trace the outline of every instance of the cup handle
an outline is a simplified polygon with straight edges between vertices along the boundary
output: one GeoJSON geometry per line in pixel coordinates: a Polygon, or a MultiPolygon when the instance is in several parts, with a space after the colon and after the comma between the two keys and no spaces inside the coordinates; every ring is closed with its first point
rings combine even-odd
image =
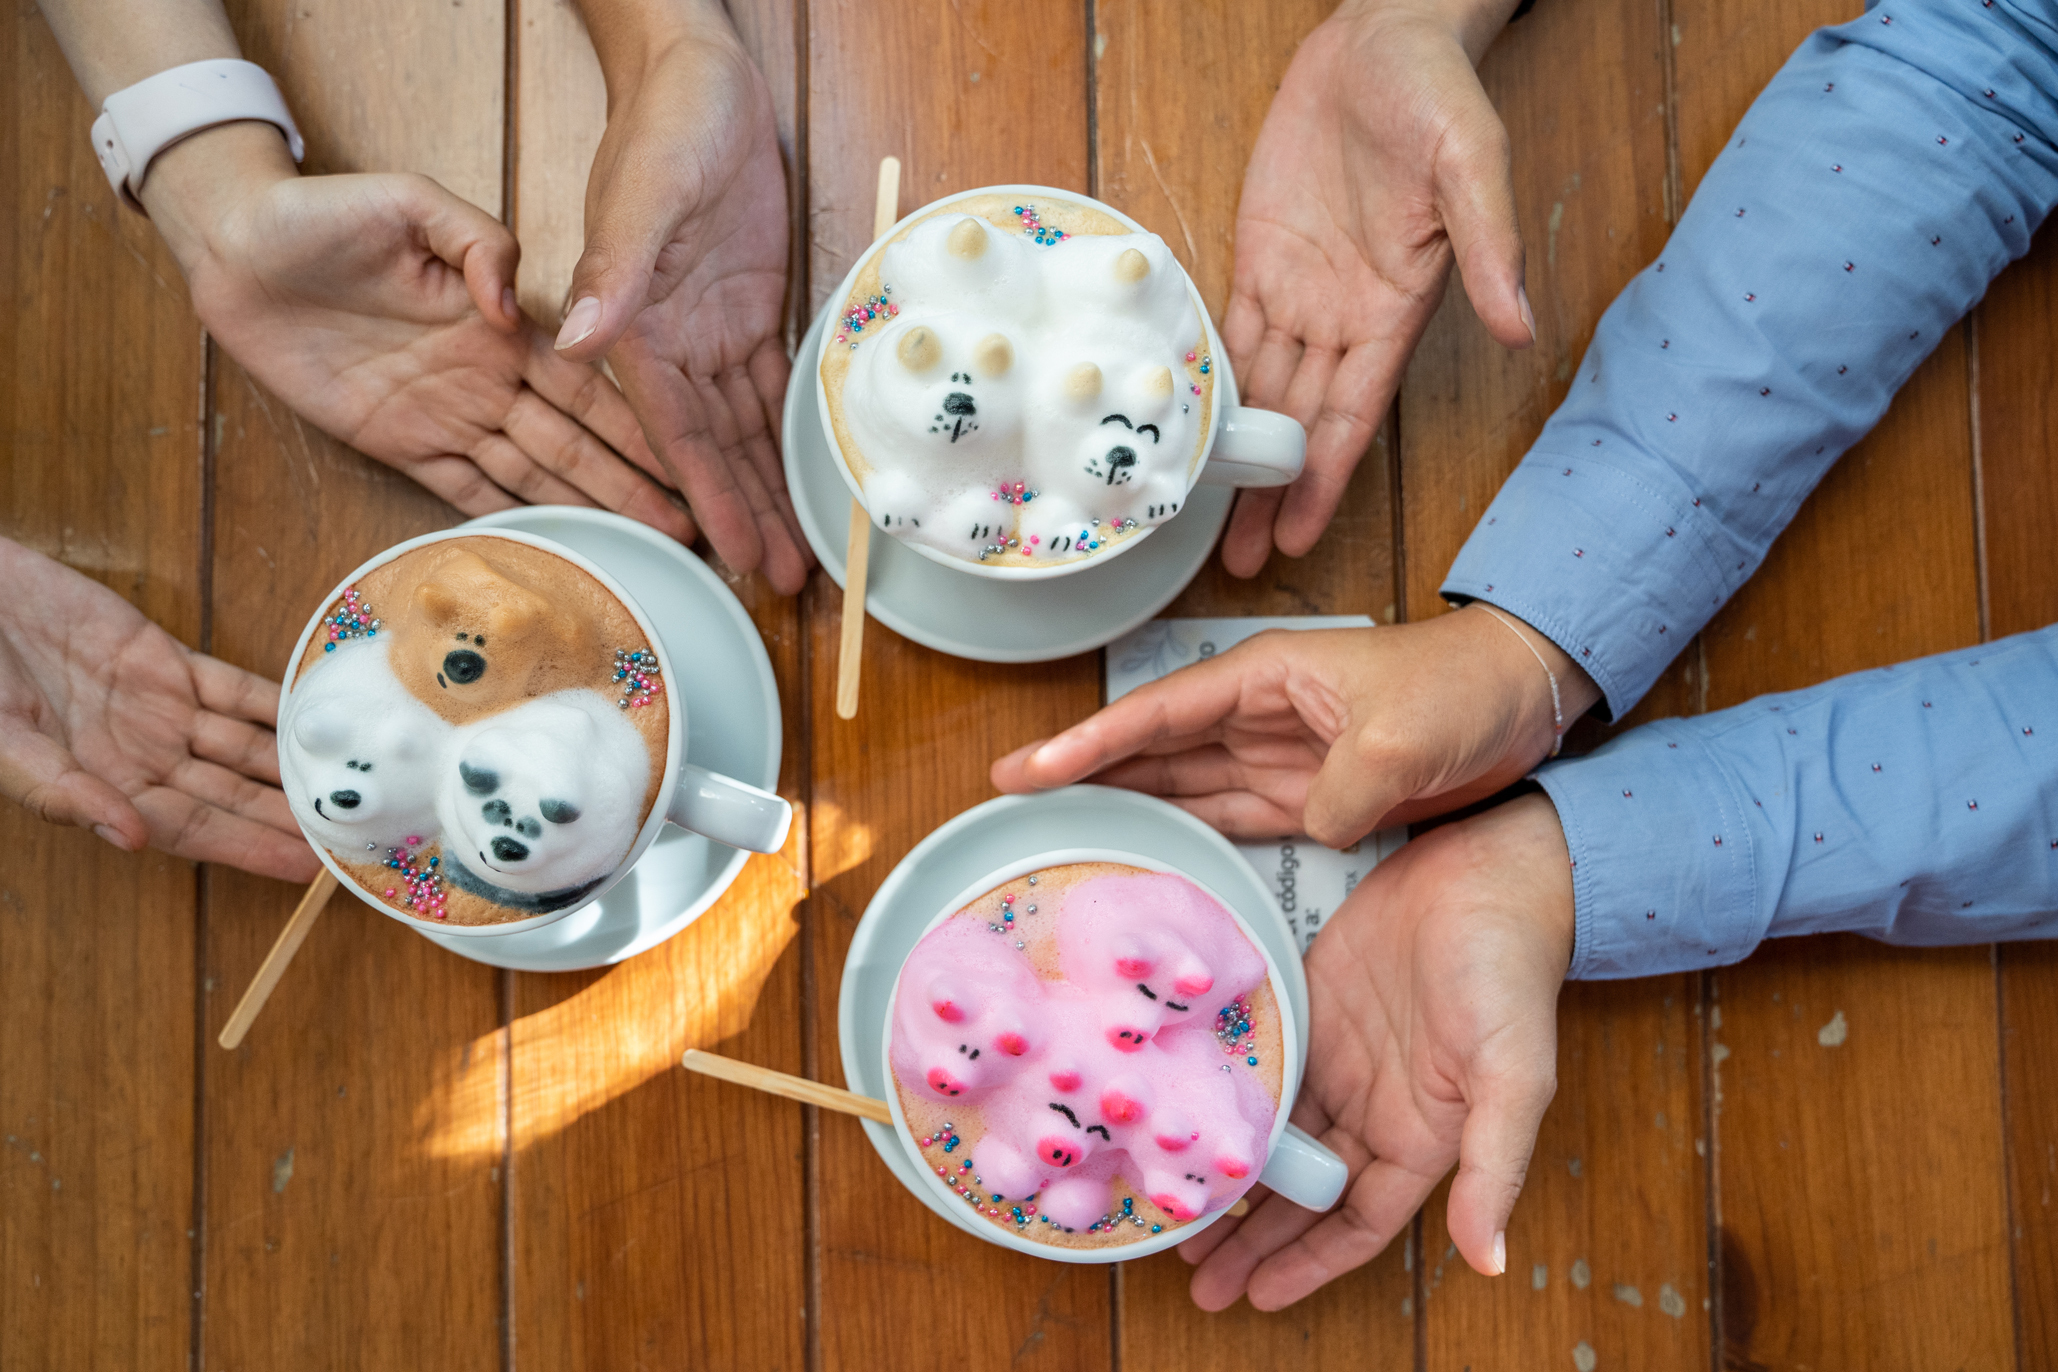
{"type": "Polygon", "coordinates": [[[792,807],[780,796],[692,764],[682,765],[666,817],[670,822],[720,843],[753,852],[774,853],[784,845],[792,818],[792,807]]]}
{"type": "Polygon", "coordinates": [[[1298,422],[1281,413],[1246,407],[1227,407],[1214,445],[1196,484],[1242,487],[1268,487],[1288,485],[1299,477],[1305,464],[1306,434],[1298,422]]]}
{"type": "Polygon", "coordinates": [[[1348,1169],[1343,1160],[1300,1128],[1289,1123],[1271,1153],[1259,1179],[1268,1189],[1305,1208],[1318,1212],[1326,1211],[1336,1204],[1343,1192],[1348,1178],[1348,1169]]]}

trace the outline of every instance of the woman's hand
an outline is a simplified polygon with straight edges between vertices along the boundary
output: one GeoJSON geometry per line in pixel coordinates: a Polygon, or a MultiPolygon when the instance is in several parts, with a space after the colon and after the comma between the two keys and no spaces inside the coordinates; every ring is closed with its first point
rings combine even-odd
{"type": "Polygon", "coordinates": [[[1256,575],[1275,546],[1292,557],[1307,553],[1329,524],[1442,294],[1454,259],[1475,310],[1497,341],[1516,349],[1534,342],[1534,320],[1523,287],[1523,250],[1515,213],[1507,135],[1473,68],[1508,16],[1514,0],[1350,0],[1304,41],[1283,79],[1251,155],[1237,215],[1233,285],[1222,333],[1247,403],[1289,413],[1309,430],[1306,472],[1290,487],[1242,492],[1221,550],[1225,567],[1237,576],[1256,575]]]}
{"type": "Polygon", "coordinates": [[[685,494],[716,552],[739,574],[761,569],[781,594],[800,590],[812,561],[788,495],[778,451],[778,423],[790,367],[781,331],[790,233],[785,186],[770,92],[716,3],[653,6],[621,0],[589,0],[583,5],[608,84],[608,122],[588,180],[585,250],[575,270],[569,310],[557,340],[563,356],[590,360],[606,355],[659,459],[685,494]]]}
{"type": "Polygon", "coordinates": [[[1226,833],[1252,838],[1304,833],[1332,847],[1345,847],[1373,830],[1448,811],[1501,790],[1550,754],[1555,734],[1549,678],[1519,636],[1553,665],[1568,726],[1600,697],[1597,689],[1556,645],[1503,611],[1498,625],[1482,605],[1417,624],[1367,629],[1270,631],[1138,689],[1060,735],[1019,749],[994,763],[990,777],[998,790],[1019,793],[1087,780],[1160,794],[1226,833]]]}
{"type": "Polygon", "coordinates": [[[406,473],[468,515],[534,502],[604,506],[690,542],[694,524],[650,476],[661,474],[624,399],[596,369],[556,355],[547,336],[518,314],[512,286],[519,249],[503,225],[434,182],[412,174],[298,177],[275,129],[247,122],[214,129],[172,147],[152,166],[142,197],[187,274],[197,314],[224,349],[295,412],[347,444],[406,473]]]}
{"type": "Polygon", "coordinates": [[[289,881],[309,881],[319,867],[280,790],[274,727],[280,690],[276,684],[183,646],[114,592],[46,557],[0,538],[0,706],[0,791],[45,821],[86,827],[125,852],[149,845],[192,860],[219,862],[289,881]]]}
{"type": "Polygon", "coordinates": [[[1450,1238],[1476,1271],[1497,1276],[1506,1269],[1505,1233],[1556,1078],[1555,1004],[1572,951],[1574,904],[1568,853],[1551,802],[1533,794],[1417,838],[1372,871],[1319,934],[1306,960],[1311,1006],[1307,1073],[1292,1118],[1346,1160],[1353,1178],[1341,1208],[1324,1216],[1269,1195],[1239,1222],[1224,1218],[1180,1249],[1196,1267],[1190,1292],[1201,1308],[1219,1311],[1246,1293],[1255,1309],[1277,1310],[1368,1261],[1399,1235],[1453,1162],[1459,1166],[1447,1206],[1450,1238]]]}

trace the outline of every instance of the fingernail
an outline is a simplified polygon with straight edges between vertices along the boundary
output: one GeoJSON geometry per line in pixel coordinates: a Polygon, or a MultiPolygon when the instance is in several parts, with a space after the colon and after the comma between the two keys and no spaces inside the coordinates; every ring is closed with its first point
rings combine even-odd
{"type": "Polygon", "coordinates": [[[1522,319],[1529,333],[1532,344],[1536,342],[1537,336],[1536,324],[1532,308],[1524,287],[1518,287],[1518,299],[1522,319]]]}
{"type": "Polygon", "coordinates": [[[504,314],[511,320],[516,318],[518,313],[516,293],[512,287],[508,287],[503,290],[501,301],[504,314]]]}
{"type": "Polygon", "coordinates": [[[119,830],[109,825],[95,825],[93,832],[111,845],[123,851],[134,851],[131,843],[119,830]]]}
{"type": "Polygon", "coordinates": [[[1496,1275],[1504,1274],[1507,1268],[1506,1257],[1506,1242],[1505,1231],[1496,1232],[1493,1243],[1493,1262],[1496,1275]]]}
{"type": "Polygon", "coordinates": [[[580,299],[566,317],[554,346],[560,350],[576,345],[595,333],[600,320],[601,306],[597,298],[589,296],[580,299]]]}

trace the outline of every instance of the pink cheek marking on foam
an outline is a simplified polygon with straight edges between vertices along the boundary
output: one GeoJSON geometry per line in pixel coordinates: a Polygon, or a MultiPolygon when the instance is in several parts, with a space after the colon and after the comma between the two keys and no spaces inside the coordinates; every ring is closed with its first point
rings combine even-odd
{"type": "Polygon", "coordinates": [[[1190,997],[1206,995],[1214,985],[1213,978],[1203,974],[1181,977],[1175,983],[1175,989],[1183,996],[1190,997]]]}
{"type": "Polygon", "coordinates": [[[1115,960],[1115,969],[1118,975],[1124,979],[1135,980],[1145,978],[1150,974],[1153,964],[1146,959],[1121,957],[1115,960]]]}
{"type": "MultiPolygon", "coordinates": [[[[1182,1151],[1188,1147],[1193,1140],[1183,1136],[1159,1134],[1155,1138],[1156,1145],[1165,1151],[1176,1153],[1182,1151]]],[[[1196,1140],[1199,1135],[1195,1134],[1196,1140]]]]}
{"type": "Polygon", "coordinates": [[[1118,1089],[1110,1088],[1101,1096],[1100,1107],[1104,1119],[1115,1124],[1130,1124],[1141,1120],[1146,1112],[1142,1104],[1118,1089]]]}
{"type": "Polygon", "coordinates": [[[1227,1156],[1216,1159],[1215,1169],[1233,1180],[1240,1180],[1249,1174],[1250,1164],[1246,1160],[1231,1156],[1227,1156]]]}
{"type": "Polygon", "coordinates": [[[1005,1032],[998,1036],[994,1045],[1002,1052],[1011,1056],[1021,1056],[1028,1050],[1028,1041],[1021,1034],[1013,1032],[1005,1032]]]}
{"type": "Polygon", "coordinates": [[[941,1067],[930,1069],[926,1077],[927,1084],[939,1093],[950,1096],[956,1096],[962,1093],[965,1087],[941,1067]]]}
{"type": "Polygon", "coordinates": [[[1071,1070],[1062,1070],[1049,1073],[1049,1080],[1052,1087],[1061,1093],[1067,1093],[1077,1090],[1081,1084],[1082,1078],[1079,1072],[1071,1070]]]}
{"type": "Polygon", "coordinates": [[[1170,1193],[1161,1193],[1150,1196],[1151,1202],[1176,1220],[1184,1222],[1195,1218],[1197,1213],[1185,1205],[1177,1196],[1170,1193]]]}
{"type": "Polygon", "coordinates": [[[932,1007],[937,1017],[942,1020],[949,1023],[958,1023],[963,1021],[965,1017],[963,1010],[952,1001],[946,999],[934,1002],[932,1007]]]}

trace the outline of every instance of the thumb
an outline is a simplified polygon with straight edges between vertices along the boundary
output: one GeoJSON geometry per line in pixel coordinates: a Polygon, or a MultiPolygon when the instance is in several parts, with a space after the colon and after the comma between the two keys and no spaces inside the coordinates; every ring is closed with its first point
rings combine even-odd
{"type": "Polygon", "coordinates": [[[568,297],[572,302],[556,340],[557,351],[578,362],[601,358],[625,332],[648,300],[658,255],[675,227],[677,210],[663,203],[651,178],[615,177],[603,188],[589,222],[584,250],[575,268],[568,297]]]}
{"type": "Polygon", "coordinates": [[[1480,320],[1497,341],[1510,348],[1527,348],[1535,342],[1535,321],[1524,287],[1525,256],[1516,211],[1508,134],[1482,89],[1473,104],[1455,120],[1439,152],[1435,175],[1437,203],[1469,298],[1480,320]]]}
{"type": "Polygon", "coordinates": [[[70,751],[40,732],[23,726],[0,734],[0,792],[20,802],[31,814],[51,823],[89,828],[122,851],[140,851],[149,841],[148,824],[120,790],[83,768],[70,751]]]}
{"type": "Polygon", "coordinates": [[[406,212],[437,257],[463,274],[469,296],[483,318],[501,331],[513,333],[521,323],[514,285],[521,248],[512,233],[495,218],[426,176],[406,176],[406,212]]]}
{"type": "Polygon", "coordinates": [[[1404,751],[1364,726],[1334,741],[1309,789],[1303,815],[1309,836],[1328,847],[1341,848],[1356,842],[1374,829],[1382,818],[1421,789],[1410,759],[1404,751]]]}
{"type": "Polygon", "coordinates": [[[1544,1112],[1555,1092],[1554,1041],[1538,1060],[1528,1061],[1486,1080],[1473,1101],[1461,1136],[1459,1167],[1449,1195],[1447,1218],[1450,1237],[1472,1268],[1489,1276],[1502,1274],[1507,1267],[1505,1234],[1507,1223],[1522,1188],[1544,1112]]]}

